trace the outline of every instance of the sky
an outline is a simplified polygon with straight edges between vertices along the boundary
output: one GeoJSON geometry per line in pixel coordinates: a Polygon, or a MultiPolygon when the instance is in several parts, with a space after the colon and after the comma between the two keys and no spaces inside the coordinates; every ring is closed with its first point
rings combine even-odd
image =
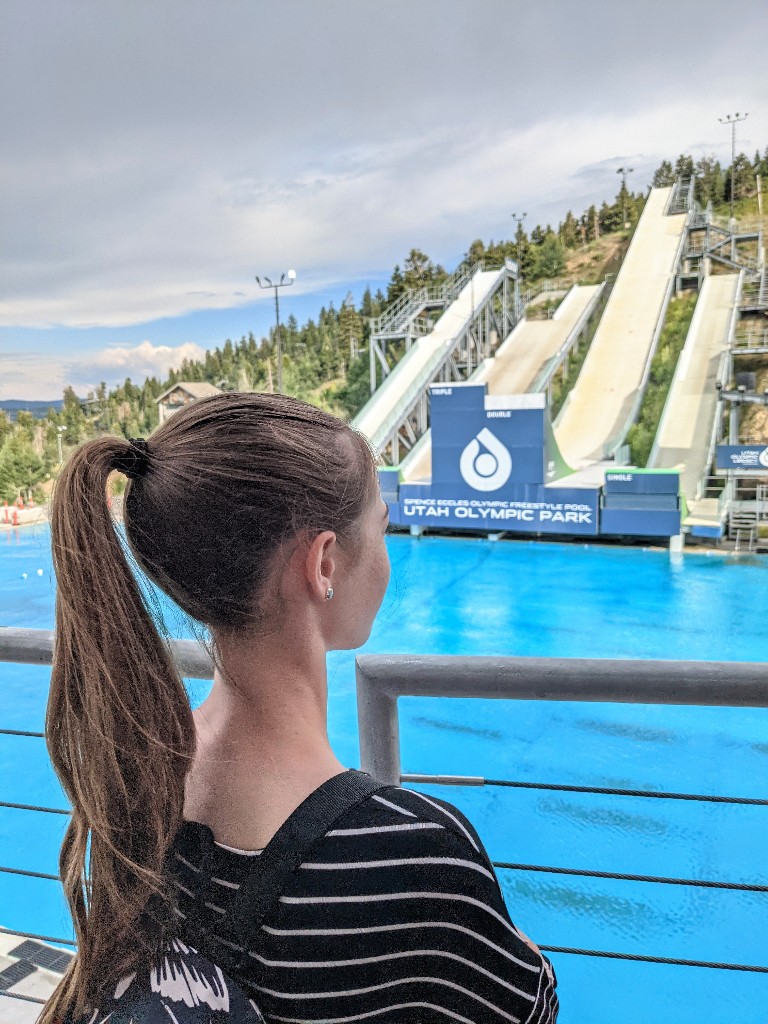
{"type": "Polygon", "coordinates": [[[628,187],[645,191],[660,160],[686,152],[730,162],[731,130],[717,119],[731,113],[750,113],[737,127],[736,152],[768,147],[768,76],[765,71],[768,6],[763,0],[732,0],[725,6],[689,0],[581,0],[461,0],[134,0],[130,2],[3,0],[0,21],[0,399],[54,400],[69,383],[83,396],[98,383],[165,375],[169,367],[250,331],[261,337],[274,323],[274,293],[259,289],[254,277],[296,271],[296,284],[281,291],[281,316],[314,317],[322,306],[382,285],[414,246],[452,270],[474,240],[513,237],[512,213],[526,213],[524,228],[559,220],[616,194],[618,167],[632,166],[628,187]]]}

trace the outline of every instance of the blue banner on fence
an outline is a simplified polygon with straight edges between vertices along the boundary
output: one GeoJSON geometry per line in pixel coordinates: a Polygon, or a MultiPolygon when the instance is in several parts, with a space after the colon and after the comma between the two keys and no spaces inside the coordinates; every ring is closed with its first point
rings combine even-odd
{"type": "Polygon", "coordinates": [[[716,468],[721,469],[763,471],[768,471],[768,449],[765,445],[745,446],[718,445],[716,449],[716,468]]]}

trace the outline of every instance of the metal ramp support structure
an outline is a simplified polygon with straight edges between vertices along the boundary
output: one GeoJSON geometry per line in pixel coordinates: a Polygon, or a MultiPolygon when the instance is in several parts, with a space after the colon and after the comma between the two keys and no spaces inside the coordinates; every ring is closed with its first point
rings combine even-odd
{"type": "Polygon", "coordinates": [[[750,277],[751,282],[756,282],[758,291],[765,301],[765,283],[762,230],[760,221],[745,223],[729,222],[725,219],[714,217],[711,202],[704,211],[696,204],[690,208],[686,246],[682,259],[682,266],[679,276],[679,283],[681,287],[692,277],[699,281],[706,272],[705,261],[714,261],[733,270],[744,270],[750,277]],[[746,253],[739,247],[750,243],[756,250],[754,255],[746,253]]]}
{"type": "Polygon", "coordinates": [[[693,210],[695,205],[694,194],[695,180],[693,176],[687,177],[678,177],[673,187],[666,206],[665,213],[667,215],[686,213],[693,210]]]}
{"type": "Polygon", "coordinates": [[[759,274],[749,274],[743,270],[729,326],[727,347],[722,354],[716,376],[717,408],[713,424],[706,467],[699,484],[696,497],[706,499],[717,498],[721,519],[725,521],[728,539],[736,541],[736,551],[746,544],[748,551],[765,545],[765,539],[760,536],[760,528],[768,525],[768,486],[753,474],[743,475],[733,471],[718,471],[715,467],[716,445],[724,443],[739,444],[741,407],[750,404],[768,405],[768,392],[750,392],[744,384],[735,384],[734,359],[768,356],[768,296],[766,292],[766,269],[763,265],[759,274]]]}
{"type": "Polygon", "coordinates": [[[768,317],[768,271],[763,260],[763,265],[759,273],[750,275],[749,279],[744,286],[740,303],[740,313],[744,316],[759,316],[768,317]]]}
{"type": "Polygon", "coordinates": [[[427,288],[397,302],[395,311],[388,309],[378,320],[376,346],[372,335],[372,359],[384,359],[383,343],[396,337],[410,339],[410,345],[395,367],[390,369],[370,400],[350,424],[367,437],[385,464],[398,465],[429,428],[429,384],[465,382],[512,331],[520,315],[518,268],[515,261],[508,259],[500,269],[486,270],[481,263],[474,265],[468,278],[461,272],[445,283],[440,301],[447,307],[429,332],[420,336],[408,326],[427,308],[424,303],[437,300],[427,288]]]}
{"type": "MultiPolygon", "coordinates": [[[[386,356],[388,343],[404,341],[406,354],[418,338],[428,335],[435,326],[434,310],[444,311],[459,295],[466,284],[471,281],[476,273],[485,269],[481,261],[471,265],[463,262],[450,277],[439,284],[418,289],[408,289],[379,316],[370,320],[370,341],[369,350],[371,395],[376,391],[377,366],[381,369],[384,379],[395,369],[390,366],[386,356]]],[[[520,316],[518,291],[516,285],[512,302],[505,296],[501,310],[500,337],[506,337],[520,316]]],[[[508,259],[505,264],[517,280],[518,273],[517,262],[508,259]]]]}

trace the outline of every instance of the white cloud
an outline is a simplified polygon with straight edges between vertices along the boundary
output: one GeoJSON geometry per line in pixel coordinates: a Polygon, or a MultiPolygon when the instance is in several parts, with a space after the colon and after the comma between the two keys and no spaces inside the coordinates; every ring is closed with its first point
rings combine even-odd
{"type": "Polygon", "coordinates": [[[199,345],[189,342],[178,346],[156,345],[147,340],[133,347],[116,346],[105,348],[95,353],[90,360],[80,360],[98,368],[121,373],[131,369],[133,376],[165,376],[170,368],[178,368],[183,360],[201,359],[204,355],[204,349],[199,345]]]}
{"type": "Polygon", "coordinates": [[[83,397],[103,380],[110,386],[120,383],[127,377],[138,383],[151,375],[163,380],[171,368],[177,369],[184,359],[201,359],[205,353],[202,346],[189,342],[174,346],[156,345],[146,340],[135,346],[113,346],[78,356],[57,358],[33,352],[0,354],[0,399],[23,398],[29,400],[49,400],[60,398],[65,386],[70,385],[83,397]]]}

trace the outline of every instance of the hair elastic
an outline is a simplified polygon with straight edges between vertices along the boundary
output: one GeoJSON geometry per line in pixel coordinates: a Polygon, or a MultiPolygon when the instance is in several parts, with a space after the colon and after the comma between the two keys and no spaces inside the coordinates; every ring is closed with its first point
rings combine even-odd
{"type": "Polygon", "coordinates": [[[143,438],[129,438],[129,447],[123,454],[116,457],[113,461],[114,469],[124,474],[130,479],[134,479],[144,476],[149,466],[149,453],[147,443],[143,438]]]}

